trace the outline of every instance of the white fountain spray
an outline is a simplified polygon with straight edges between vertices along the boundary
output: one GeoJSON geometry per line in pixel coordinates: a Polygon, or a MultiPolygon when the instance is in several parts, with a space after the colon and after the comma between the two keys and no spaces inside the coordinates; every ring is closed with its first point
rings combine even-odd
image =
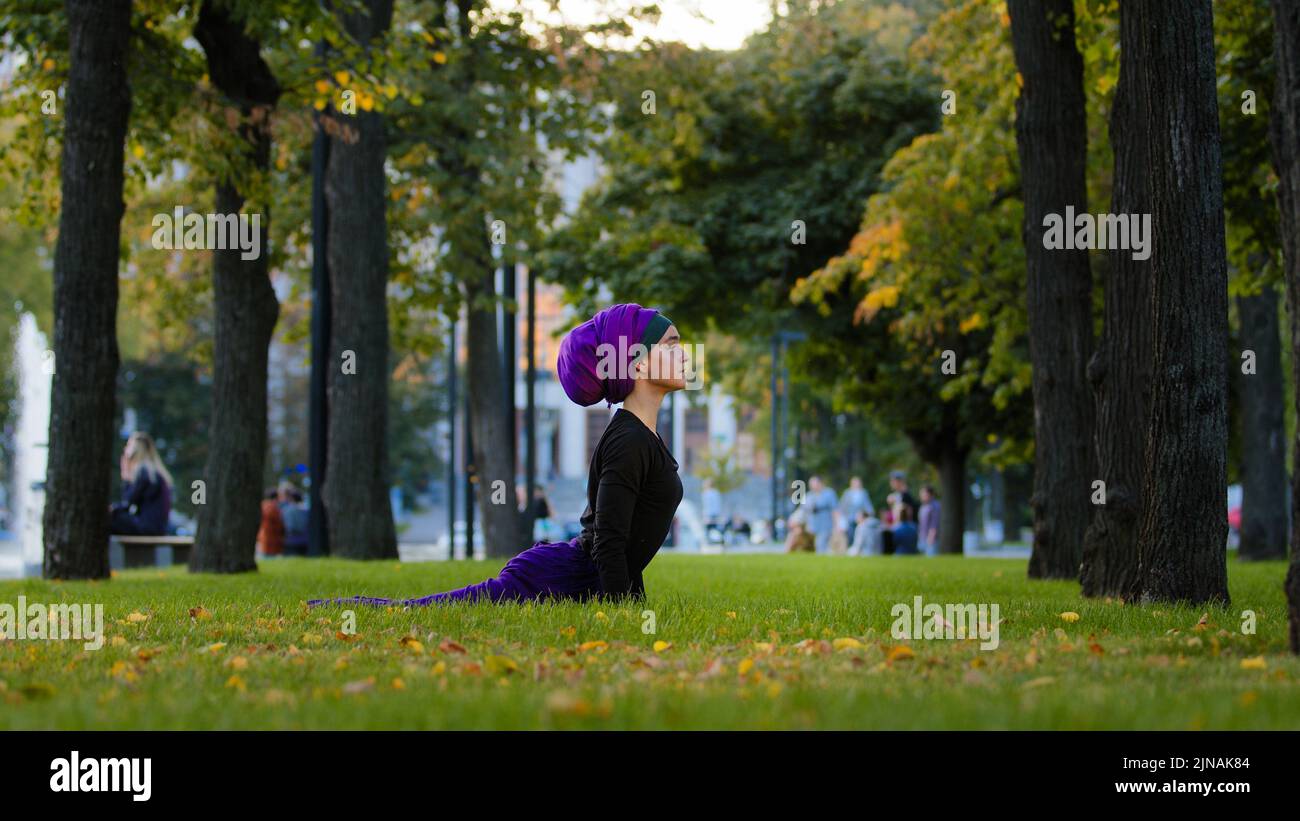
{"type": "Polygon", "coordinates": [[[14,495],[15,529],[21,548],[21,575],[38,577],[42,574],[43,556],[42,520],[44,500],[44,487],[48,457],[48,438],[50,421],[52,376],[55,363],[45,337],[39,330],[34,315],[25,312],[20,318],[15,354],[19,384],[18,416],[14,439],[14,495]]]}

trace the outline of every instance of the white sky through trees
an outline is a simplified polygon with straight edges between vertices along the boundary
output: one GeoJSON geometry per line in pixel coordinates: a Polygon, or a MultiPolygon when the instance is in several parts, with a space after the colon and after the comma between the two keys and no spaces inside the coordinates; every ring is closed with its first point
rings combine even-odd
{"type": "MultiPolygon", "coordinates": [[[[772,0],[660,0],[657,4],[661,13],[657,23],[632,19],[636,39],[646,36],[659,40],[681,42],[691,47],[727,50],[740,48],[747,36],[766,27],[772,16],[772,0]]],[[[584,25],[611,19],[629,19],[626,11],[651,4],[649,0],[548,0],[492,0],[492,5],[500,9],[521,6],[537,19],[551,23],[565,22],[574,25],[584,25]]]]}

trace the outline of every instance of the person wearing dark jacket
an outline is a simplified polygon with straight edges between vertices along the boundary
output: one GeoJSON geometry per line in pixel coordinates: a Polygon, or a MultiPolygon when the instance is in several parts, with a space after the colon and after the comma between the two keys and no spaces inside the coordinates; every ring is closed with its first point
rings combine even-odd
{"type": "Polygon", "coordinates": [[[675,326],[659,312],[633,304],[619,304],[603,310],[570,332],[561,344],[558,361],[559,379],[570,399],[585,407],[603,400],[624,405],[613,414],[591,458],[587,492],[588,502],[580,534],[564,542],[538,542],[509,561],[497,577],[459,589],[415,599],[394,600],[372,597],[309,600],[307,605],[354,604],[412,606],[484,598],[495,602],[553,598],[583,601],[598,596],[619,600],[645,597],[643,572],[664,543],[683,493],[677,462],[654,426],[663,399],[670,391],[685,389],[685,353],[675,326]]]}
{"type": "Polygon", "coordinates": [[[914,508],[902,502],[899,507],[899,521],[892,529],[895,555],[918,555],[918,536],[914,508]]]}
{"type": "Polygon", "coordinates": [[[122,453],[119,464],[121,477],[126,484],[122,500],[110,506],[110,533],[117,535],[167,535],[172,499],[172,477],[163,465],[153,441],[147,433],[138,431],[131,434],[122,453]]]}
{"type": "Polygon", "coordinates": [[[279,487],[279,504],[284,530],[284,555],[307,556],[309,511],[302,505],[303,497],[300,491],[290,483],[282,482],[279,487]]]}

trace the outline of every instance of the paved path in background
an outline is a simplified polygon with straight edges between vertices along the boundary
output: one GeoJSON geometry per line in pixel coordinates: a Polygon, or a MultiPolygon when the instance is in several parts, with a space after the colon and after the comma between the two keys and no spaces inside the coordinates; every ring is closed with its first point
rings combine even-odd
{"type": "MultiPolygon", "coordinates": [[[[446,547],[440,547],[433,541],[408,541],[404,536],[398,547],[400,560],[406,562],[447,561],[446,547]]],[[[681,555],[721,555],[776,554],[783,552],[783,545],[776,542],[756,545],[728,546],[722,552],[714,549],[708,551],[665,549],[670,553],[681,555]]],[[[15,540],[0,540],[0,579],[16,579],[22,577],[22,564],[19,543],[15,540]]],[[[1027,546],[990,547],[967,553],[968,558],[1028,558],[1030,551],[1027,546]]],[[[480,545],[478,558],[483,558],[480,545]]],[[[434,535],[440,535],[444,531],[440,530],[434,535]]]]}

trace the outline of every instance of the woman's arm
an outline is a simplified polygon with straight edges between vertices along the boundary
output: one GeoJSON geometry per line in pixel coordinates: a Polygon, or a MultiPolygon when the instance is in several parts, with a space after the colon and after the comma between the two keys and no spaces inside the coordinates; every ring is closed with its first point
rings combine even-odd
{"type": "Polygon", "coordinates": [[[603,593],[620,598],[630,592],[632,579],[627,558],[627,548],[633,511],[645,474],[644,454],[625,439],[608,440],[602,462],[596,497],[593,552],[603,593]]]}

